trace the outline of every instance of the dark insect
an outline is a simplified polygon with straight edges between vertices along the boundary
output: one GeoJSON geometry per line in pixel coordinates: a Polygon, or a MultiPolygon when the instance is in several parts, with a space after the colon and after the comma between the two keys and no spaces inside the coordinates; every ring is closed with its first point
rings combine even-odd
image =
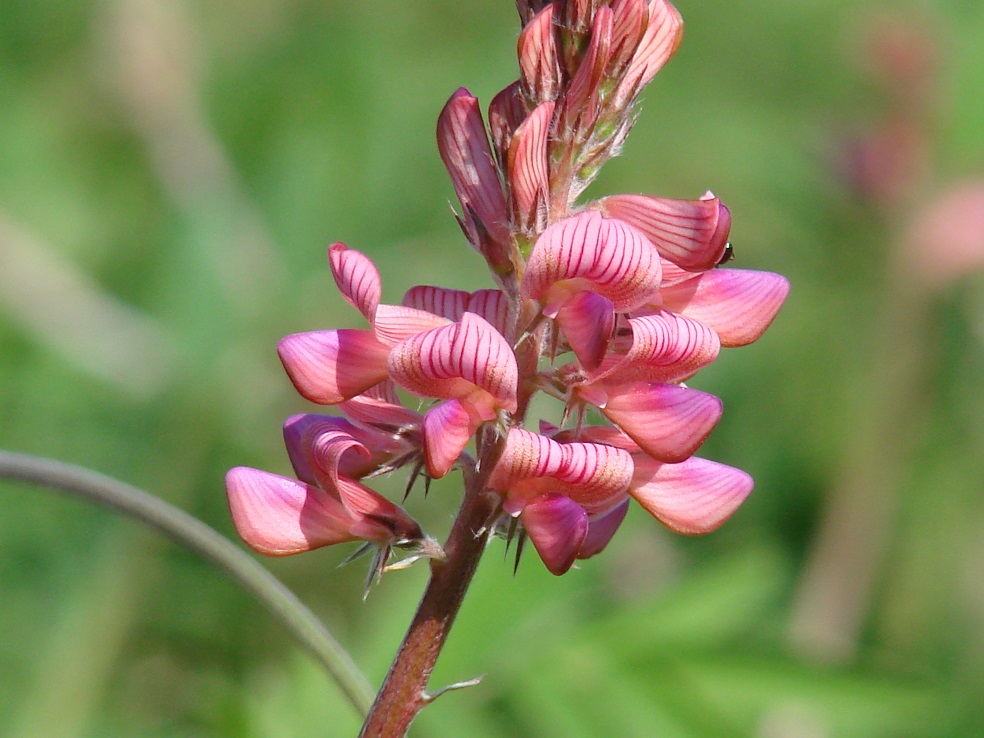
{"type": "Polygon", "coordinates": [[[727,242],[723,253],[721,257],[717,262],[716,266],[720,266],[725,264],[729,262],[735,258],[733,247],[731,242],[727,242]]]}

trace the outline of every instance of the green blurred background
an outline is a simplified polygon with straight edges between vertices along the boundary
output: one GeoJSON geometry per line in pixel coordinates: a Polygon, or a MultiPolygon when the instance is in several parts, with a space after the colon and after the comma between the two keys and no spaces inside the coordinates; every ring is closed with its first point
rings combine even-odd
{"type": "MultiPolygon", "coordinates": [[[[923,206],[955,183],[984,175],[984,6],[978,0],[813,2],[679,0],[688,29],[681,50],[645,93],[641,117],[622,157],[610,163],[588,196],[630,191],[694,198],[710,187],[732,207],[736,265],[787,274],[792,294],[774,326],[754,347],[727,351],[693,383],[724,398],[727,413],[701,454],[747,469],[758,481],[754,495],[722,530],[703,539],[676,538],[635,508],[608,551],[555,579],[530,555],[514,577],[496,542],[480,569],[432,686],[487,675],[482,686],[439,699],[414,725],[413,736],[884,738],[984,736],[984,277],[972,275],[929,291],[908,264],[906,231],[923,206]],[[901,120],[913,141],[870,151],[870,140],[901,120]],[[879,45],[898,36],[885,73],[879,45]]],[[[60,0],[0,2],[0,446],[82,464],[150,490],[232,536],[221,477],[239,464],[287,472],[279,426],[286,415],[308,409],[283,375],[273,345],[284,333],[361,323],[332,285],[323,247],[341,239],[375,258],[390,302],[418,282],[474,289],[489,285],[447,210],[452,193],[436,152],[433,123],[448,94],[463,84],[485,101],[515,77],[516,12],[512,2],[280,0],[60,0]]],[[[232,583],[171,543],[102,509],[6,480],[0,484],[0,735],[11,738],[215,736],[354,736],[359,723],[325,674],[232,583]]],[[[425,583],[423,568],[392,574],[361,603],[362,566],[335,568],[351,550],[327,550],[268,563],[332,628],[375,684],[382,677],[425,583]]],[[[458,500],[454,479],[409,502],[410,510],[443,538],[458,500]]]]}

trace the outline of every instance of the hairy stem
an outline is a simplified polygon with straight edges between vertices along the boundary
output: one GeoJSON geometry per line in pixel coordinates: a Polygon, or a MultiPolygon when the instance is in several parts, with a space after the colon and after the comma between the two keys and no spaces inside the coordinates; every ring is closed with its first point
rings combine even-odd
{"type": "Polygon", "coordinates": [[[348,654],[316,616],[280,581],[231,541],[196,518],[144,491],[94,471],[45,458],[0,450],[0,478],[17,479],[103,504],[155,529],[225,572],[248,593],[258,600],[268,611],[312,656],[324,666],[354,708],[365,715],[371,702],[371,688],[348,654]]]}
{"type": "Polygon", "coordinates": [[[427,690],[428,681],[473,577],[491,532],[490,523],[499,506],[499,497],[486,491],[487,480],[504,447],[505,436],[499,436],[482,446],[478,468],[465,470],[465,496],[445,546],[446,560],[431,562],[431,578],[416,613],[372,707],[360,734],[360,738],[402,738],[419,711],[434,698],[427,690]]]}

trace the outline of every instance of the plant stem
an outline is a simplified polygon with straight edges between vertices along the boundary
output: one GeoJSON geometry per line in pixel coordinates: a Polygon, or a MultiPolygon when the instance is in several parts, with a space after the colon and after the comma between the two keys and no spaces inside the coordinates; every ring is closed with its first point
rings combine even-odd
{"type": "Polygon", "coordinates": [[[503,449],[505,439],[502,435],[484,446],[478,469],[466,469],[464,499],[445,546],[446,560],[431,562],[431,578],[415,615],[372,707],[360,734],[360,738],[402,738],[416,716],[434,697],[427,692],[428,681],[473,577],[491,532],[491,522],[500,504],[498,497],[486,490],[487,480],[503,449]]]}
{"type": "Polygon", "coordinates": [[[324,666],[353,707],[361,714],[366,714],[371,701],[371,688],[348,654],[316,616],[279,580],[231,541],[193,516],[142,490],[91,470],[45,458],[0,450],[0,478],[16,479],[51,488],[106,505],[157,530],[225,572],[248,593],[257,599],[280,624],[318,661],[324,666]]]}

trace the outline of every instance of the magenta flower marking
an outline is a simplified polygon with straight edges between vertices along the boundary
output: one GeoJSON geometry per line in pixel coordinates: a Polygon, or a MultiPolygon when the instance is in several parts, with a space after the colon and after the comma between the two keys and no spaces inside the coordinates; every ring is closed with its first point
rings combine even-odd
{"type": "Polygon", "coordinates": [[[693,456],[722,415],[721,400],[684,384],[717,359],[722,349],[754,343],[774,320],[788,293],[788,281],[773,273],[721,268],[728,246],[732,212],[711,192],[691,200],[624,193],[578,204],[578,198],[605,162],[620,151],[631,128],[640,91],[674,54],[682,36],[682,17],[667,0],[517,0],[523,27],[518,40],[519,78],[492,98],[485,123],[477,99],[462,87],[453,93],[437,119],[437,144],[458,202],[456,216],[466,240],[487,261],[495,287],[472,292],[431,285],[412,286],[398,305],[384,302],[380,273],[369,257],[338,242],[328,247],[329,266],[340,295],[363,316],[368,327],[289,334],[277,347],[288,376],[303,397],[321,405],[336,405],[344,417],[304,414],[288,418],[283,433],[296,480],[242,467],[229,472],[227,491],[237,529],[249,545],[266,554],[281,555],[357,539],[378,546],[377,573],[393,546],[406,546],[431,557],[441,554],[407,513],[366,485],[374,476],[408,467],[410,483],[464,471],[469,496],[492,500],[489,517],[468,530],[495,531],[530,541],[548,570],[557,575],[606,548],[633,500],[672,530],[685,534],[707,533],[722,524],[752,491],[752,479],[744,471],[693,456]],[[532,399],[540,392],[556,400],[556,425],[543,421],[540,434],[526,430],[532,399]],[[606,426],[586,425],[594,412],[611,422],[606,426]],[[401,397],[413,396],[420,407],[406,407],[401,397]]]}

